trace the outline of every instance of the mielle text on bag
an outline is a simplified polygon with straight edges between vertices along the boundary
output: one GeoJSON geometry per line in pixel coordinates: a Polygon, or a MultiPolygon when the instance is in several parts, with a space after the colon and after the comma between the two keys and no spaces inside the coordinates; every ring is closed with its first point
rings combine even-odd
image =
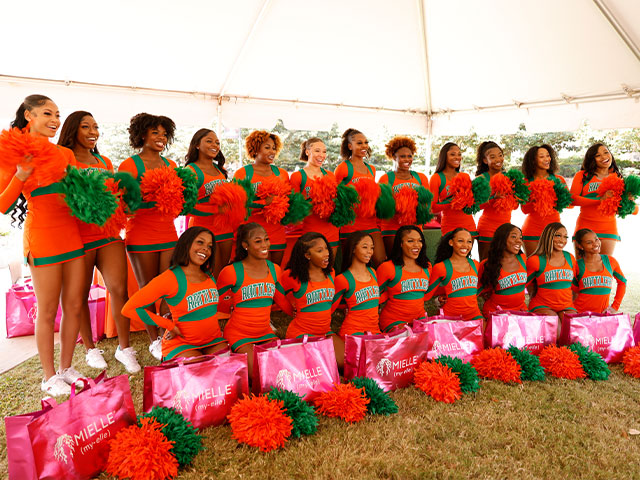
{"type": "Polygon", "coordinates": [[[427,331],[427,360],[433,360],[441,356],[448,356],[461,359],[468,362],[483,349],[482,319],[466,321],[461,317],[438,315],[431,317],[426,317],[414,321],[414,331],[427,331]]]}
{"type": "Polygon", "coordinates": [[[520,348],[526,347],[532,353],[538,356],[545,346],[555,344],[557,339],[557,330],[558,318],[554,316],[541,315],[531,312],[500,310],[492,313],[485,330],[485,348],[501,347],[507,350],[511,345],[520,348]]]}

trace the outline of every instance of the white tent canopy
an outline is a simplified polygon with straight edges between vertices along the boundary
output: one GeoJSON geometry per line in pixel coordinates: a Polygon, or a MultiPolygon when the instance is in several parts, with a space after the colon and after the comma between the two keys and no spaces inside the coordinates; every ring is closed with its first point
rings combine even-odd
{"type": "Polygon", "coordinates": [[[459,134],[473,129],[479,133],[515,131],[521,122],[531,131],[577,129],[586,119],[596,128],[640,127],[640,2],[624,0],[301,0],[186,0],[181,3],[165,0],[114,0],[95,4],[73,0],[61,2],[36,0],[6,4],[0,22],[0,39],[3,46],[0,67],[1,117],[8,118],[25,95],[38,92],[52,96],[65,114],[77,109],[90,110],[101,122],[125,121],[135,113],[147,111],[171,116],[178,124],[209,125],[219,122],[228,127],[272,127],[280,117],[288,128],[327,129],[334,123],[370,131],[459,134]]]}

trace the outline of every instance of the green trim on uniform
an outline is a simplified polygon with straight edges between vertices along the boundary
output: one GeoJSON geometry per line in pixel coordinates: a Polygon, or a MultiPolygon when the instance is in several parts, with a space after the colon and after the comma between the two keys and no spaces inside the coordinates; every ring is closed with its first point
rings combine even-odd
{"type": "Polygon", "coordinates": [[[540,236],[531,236],[523,235],[523,240],[528,241],[538,241],[540,240],[540,236]]]}
{"type": "Polygon", "coordinates": [[[9,214],[14,208],[18,202],[19,197],[10,205],[6,211],[2,212],[4,214],[9,214]]]}
{"type": "Polygon", "coordinates": [[[79,249],[68,252],[62,254],[45,257],[33,257],[33,263],[35,267],[43,266],[47,266],[65,262],[70,260],[84,256],[85,254],[84,248],[79,249]]]}
{"type": "Polygon", "coordinates": [[[118,237],[109,237],[105,238],[84,244],[84,248],[85,252],[100,248],[115,242],[122,241],[122,239],[118,237]]]}
{"type": "Polygon", "coordinates": [[[615,240],[619,242],[621,241],[621,237],[620,236],[616,234],[612,234],[602,233],[595,232],[598,238],[605,239],[611,239],[615,240]]]}
{"type": "Polygon", "coordinates": [[[175,295],[171,297],[165,297],[166,302],[170,305],[175,307],[183,300],[186,294],[188,287],[188,283],[184,271],[179,267],[170,268],[170,271],[173,273],[178,284],[178,289],[175,295]]]}
{"type": "Polygon", "coordinates": [[[381,231],[381,235],[384,237],[395,237],[397,230],[393,229],[395,230],[383,230],[381,231]]]}
{"type": "Polygon", "coordinates": [[[484,242],[488,243],[492,241],[493,237],[490,237],[478,236],[478,239],[476,239],[480,242],[484,242]]]}
{"type": "Polygon", "coordinates": [[[158,244],[138,245],[126,245],[127,252],[137,253],[152,252],[169,250],[176,247],[177,241],[172,241],[158,244]]]}
{"type": "Polygon", "coordinates": [[[205,212],[197,209],[194,207],[189,213],[189,215],[201,217],[206,217],[213,216],[213,213],[209,212],[205,212]]]}
{"type": "Polygon", "coordinates": [[[196,350],[210,347],[222,343],[226,341],[223,337],[218,337],[211,341],[201,345],[193,345],[185,344],[178,347],[169,352],[162,360],[165,361],[175,358],[178,354],[188,350],[196,350]]]}
{"type": "Polygon", "coordinates": [[[270,247],[269,251],[272,252],[277,251],[281,251],[286,249],[286,243],[284,244],[271,244],[270,247]]]}
{"type": "Polygon", "coordinates": [[[278,339],[276,335],[272,333],[261,336],[263,337],[246,338],[239,340],[232,345],[231,346],[231,350],[235,352],[240,348],[245,345],[250,344],[261,343],[269,340],[278,339]]]}
{"type": "Polygon", "coordinates": [[[339,240],[337,241],[329,242],[329,246],[332,247],[336,247],[336,248],[340,246],[340,242],[339,240]]]}
{"type": "Polygon", "coordinates": [[[293,338],[297,339],[300,339],[304,337],[305,335],[309,337],[326,337],[332,335],[336,335],[336,333],[330,330],[324,334],[317,335],[319,334],[305,333],[301,334],[293,338]]]}
{"type": "Polygon", "coordinates": [[[220,242],[228,240],[233,239],[234,235],[233,231],[229,233],[223,234],[214,234],[214,238],[215,242],[220,242]]]}
{"type": "MultiPolygon", "coordinates": [[[[376,227],[371,229],[361,230],[367,234],[371,234],[376,232],[380,232],[380,229],[376,227]]],[[[340,232],[339,236],[341,240],[346,239],[354,232],[350,232],[346,233],[340,232]]]]}
{"type": "Polygon", "coordinates": [[[108,166],[106,162],[100,154],[96,152],[91,152],[91,154],[101,162],[105,168],[106,169],[108,169],[108,166]]]}
{"type": "Polygon", "coordinates": [[[385,333],[389,332],[395,328],[396,327],[402,325],[406,325],[409,323],[408,322],[397,320],[399,321],[395,321],[388,325],[383,331],[385,333]]]}
{"type": "Polygon", "coordinates": [[[188,313],[180,317],[179,320],[181,322],[186,322],[199,321],[214,317],[217,313],[217,309],[218,303],[214,304],[210,304],[188,313]]]}
{"type": "Polygon", "coordinates": [[[31,193],[31,197],[35,197],[49,194],[60,193],[61,184],[58,182],[51,184],[47,186],[41,187],[34,189],[31,193]]]}

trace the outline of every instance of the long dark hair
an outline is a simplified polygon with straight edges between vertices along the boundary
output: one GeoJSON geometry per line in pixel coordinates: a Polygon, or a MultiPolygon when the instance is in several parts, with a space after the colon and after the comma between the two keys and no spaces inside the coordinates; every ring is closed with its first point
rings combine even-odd
{"type": "Polygon", "coordinates": [[[552,222],[547,224],[540,235],[540,239],[537,246],[535,250],[531,255],[532,256],[536,255],[540,256],[544,256],[549,260],[553,251],[553,243],[555,234],[562,228],[567,229],[562,223],[558,222],[552,222]]]}
{"type": "MultiPolygon", "coordinates": [[[[197,148],[204,137],[210,133],[213,133],[217,135],[212,129],[202,128],[195,132],[192,138],[185,158],[186,162],[185,165],[196,162],[199,157],[199,149],[197,148]]],[[[216,161],[218,169],[222,172],[226,179],[228,177],[228,173],[224,166],[226,161],[221,149],[219,149],[218,153],[213,160],[216,161]]]]}
{"type": "MultiPolygon", "coordinates": [[[[436,252],[436,256],[435,263],[439,263],[445,260],[450,258],[453,254],[453,247],[449,245],[449,241],[454,238],[457,233],[463,231],[470,233],[468,230],[462,227],[458,227],[444,235],[441,239],[438,245],[436,252]]],[[[471,250],[467,256],[468,258],[471,254],[471,250]]]]}
{"type": "Polygon", "coordinates": [[[202,271],[210,275],[212,274],[214,265],[215,247],[215,238],[213,234],[207,227],[195,226],[187,229],[179,238],[174,249],[170,262],[170,269],[179,266],[188,266],[190,261],[190,257],[189,253],[192,245],[199,234],[203,233],[208,233],[212,239],[211,254],[207,260],[199,267],[202,271]]]}
{"type": "MultiPolygon", "coordinates": [[[[442,172],[446,168],[447,162],[447,155],[449,150],[454,146],[459,148],[458,145],[452,142],[446,142],[442,147],[440,151],[438,156],[438,160],[435,172],[436,173],[442,172]]],[[[460,171],[460,167],[456,168],[457,173],[460,171]]]]}
{"type": "Polygon", "coordinates": [[[233,262],[239,262],[247,258],[248,254],[247,250],[243,247],[242,243],[248,241],[249,236],[251,232],[257,229],[264,229],[260,224],[253,222],[242,224],[238,229],[236,235],[236,243],[235,256],[233,262]]]}
{"type": "MultiPolygon", "coordinates": [[[[355,248],[358,244],[363,238],[367,237],[371,238],[374,243],[375,241],[371,235],[371,234],[361,230],[351,233],[347,240],[346,245],[346,250],[343,254],[341,265],[341,272],[344,272],[349,269],[352,263],[353,259],[353,253],[355,248]]],[[[367,267],[372,267],[373,256],[367,264],[367,267]]]]}
{"type": "MultiPolygon", "coordinates": [[[[82,120],[85,116],[89,116],[93,118],[93,116],[90,112],[84,111],[75,111],[67,117],[61,129],[58,145],[63,146],[72,150],[75,147],[78,129],[82,120]]],[[[99,154],[97,144],[91,151],[91,153],[99,154]]]]}
{"type": "Polygon", "coordinates": [[[549,174],[555,174],[558,170],[557,156],[555,151],[549,144],[543,144],[543,145],[531,147],[524,155],[522,166],[522,172],[527,179],[533,179],[537,168],[537,153],[540,148],[544,148],[549,154],[551,159],[548,171],[549,174]]]}
{"type": "Polygon", "coordinates": [[[404,225],[397,230],[389,259],[395,264],[393,265],[404,266],[404,259],[402,249],[402,241],[407,232],[414,231],[418,232],[422,241],[422,246],[417,259],[416,260],[416,264],[422,268],[427,268],[430,264],[426,251],[426,242],[422,230],[414,225],[404,225]]]}
{"type": "Polygon", "coordinates": [[[622,176],[613,156],[607,146],[602,143],[597,143],[589,147],[586,151],[581,169],[585,172],[583,180],[586,183],[595,175],[597,166],[595,158],[600,147],[605,147],[611,155],[611,163],[610,170],[614,173],[621,177],[622,176]]]}
{"type": "Polygon", "coordinates": [[[475,176],[478,176],[490,170],[487,163],[484,162],[485,156],[488,150],[494,148],[498,148],[503,154],[503,149],[496,143],[492,141],[484,141],[478,146],[477,151],[476,159],[477,167],[475,176]]]}
{"type": "Polygon", "coordinates": [[[491,241],[488,251],[488,255],[480,281],[483,286],[495,289],[498,285],[498,281],[502,265],[501,265],[503,254],[507,246],[507,241],[511,232],[515,229],[521,231],[520,228],[510,223],[505,223],[497,228],[491,241]]]}
{"type": "Polygon", "coordinates": [[[332,250],[325,236],[316,232],[306,232],[296,242],[291,252],[290,258],[286,267],[291,273],[291,277],[302,283],[309,281],[309,270],[310,260],[305,256],[311,247],[314,241],[318,239],[322,239],[327,247],[329,256],[327,267],[321,269],[327,278],[333,269],[333,264],[334,260],[332,250]]]}

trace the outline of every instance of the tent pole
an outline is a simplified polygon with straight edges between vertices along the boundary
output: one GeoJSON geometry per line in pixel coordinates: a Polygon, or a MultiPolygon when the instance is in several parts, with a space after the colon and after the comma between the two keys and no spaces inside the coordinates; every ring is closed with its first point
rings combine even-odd
{"type": "Polygon", "coordinates": [[[426,0],[417,0],[419,22],[419,26],[422,39],[422,60],[423,72],[425,80],[425,85],[426,107],[427,115],[431,115],[432,111],[432,103],[431,88],[429,62],[428,45],[425,17],[426,5],[426,0]]]}
{"type": "Polygon", "coordinates": [[[221,125],[222,102],[222,97],[218,97],[217,101],[216,116],[216,131],[219,136],[222,136],[221,125]]]}
{"type": "Polygon", "coordinates": [[[626,31],[605,3],[605,0],[593,0],[600,11],[621,39],[631,51],[638,61],[640,61],[640,49],[626,31]]]}

